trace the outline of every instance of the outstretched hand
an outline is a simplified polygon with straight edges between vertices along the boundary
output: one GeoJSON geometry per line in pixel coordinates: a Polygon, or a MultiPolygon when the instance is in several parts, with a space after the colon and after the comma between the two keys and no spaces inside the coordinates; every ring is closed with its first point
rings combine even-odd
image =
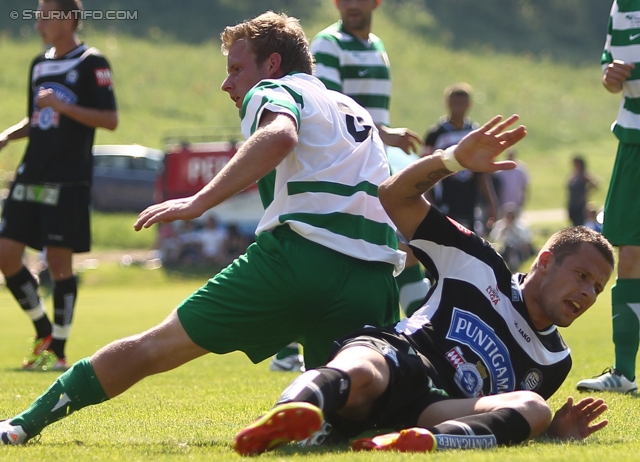
{"type": "Polygon", "coordinates": [[[602,415],[608,408],[603,399],[597,399],[590,397],[581,400],[575,405],[572,397],[568,397],[566,403],[556,412],[552,421],[545,435],[553,438],[581,440],[602,429],[608,424],[608,420],[603,420],[592,425],[592,423],[602,415]]]}
{"type": "Polygon", "coordinates": [[[172,222],[178,220],[189,220],[197,218],[205,212],[195,205],[194,196],[185,198],[170,200],[157,204],[153,205],[142,211],[134,225],[134,228],[137,232],[143,228],[148,228],[156,223],[163,223],[172,222]]]}
{"type": "Polygon", "coordinates": [[[516,168],[516,162],[507,160],[501,161],[495,161],[497,156],[526,136],[526,128],[522,125],[514,129],[505,130],[518,120],[519,116],[515,114],[504,120],[500,115],[496,116],[479,128],[471,132],[462,139],[455,149],[454,154],[457,161],[464,167],[475,172],[494,172],[500,170],[509,170],[516,168]]]}

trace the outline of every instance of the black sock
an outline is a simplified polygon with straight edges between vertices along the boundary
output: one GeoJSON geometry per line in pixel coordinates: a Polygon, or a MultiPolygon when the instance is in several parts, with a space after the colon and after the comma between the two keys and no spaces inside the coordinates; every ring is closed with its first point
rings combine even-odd
{"type": "Polygon", "coordinates": [[[77,295],[77,278],[74,276],[64,280],[54,282],[53,301],[54,299],[54,318],[53,339],[49,349],[53,351],[59,358],[65,358],[64,350],[70,327],[74,311],[75,302],[77,295]]]}
{"type": "Polygon", "coordinates": [[[21,270],[16,274],[10,277],[6,278],[6,285],[27,315],[31,318],[36,330],[36,338],[42,338],[51,335],[52,329],[51,323],[46,316],[42,302],[38,294],[38,283],[29,270],[23,266],[21,270]]]}
{"type": "Polygon", "coordinates": [[[280,404],[294,401],[310,403],[320,408],[325,415],[336,411],[342,408],[346,403],[349,396],[350,386],[350,379],[348,375],[340,370],[326,367],[322,367],[305,372],[295,380],[289,386],[282,394],[276,404],[280,404]]]}
{"type": "Polygon", "coordinates": [[[512,409],[505,408],[498,410],[447,421],[428,429],[435,435],[438,449],[485,449],[501,445],[515,445],[527,440],[531,431],[530,425],[522,414],[512,409]]]}

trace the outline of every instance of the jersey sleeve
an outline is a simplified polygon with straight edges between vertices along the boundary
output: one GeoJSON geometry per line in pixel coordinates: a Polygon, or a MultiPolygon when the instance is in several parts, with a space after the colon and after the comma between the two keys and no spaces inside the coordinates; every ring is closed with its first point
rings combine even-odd
{"type": "Polygon", "coordinates": [[[97,109],[108,110],[116,110],[116,105],[112,74],[108,61],[102,55],[94,55],[87,59],[87,65],[86,70],[87,74],[88,102],[89,107],[97,109]]]}
{"type": "Polygon", "coordinates": [[[272,112],[286,114],[292,117],[296,123],[297,130],[299,131],[300,125],[300,111],[302,104],[302,95],[298,92],[290,87],[271,80],[263,80],[251,89],[245,97],[241,112],[241,129],[244,137],[249,138],[257,129],[264,110],[272,112]]]}
{"type": "Polygon", "coordinates": [[[312,42],[310,48],[315,60],[315,76],[325,84],[326,88],[343,93],[343,88],[340,64],[340,48],[337,42],[325,36],[317,36],[312,42]]]}
{"type": "Polygon", "coordinates": [[[468,270],[467,266],[472,259],[480,260],[492,268],[497,273],[503,273],[509,279],[511,274],[503,260],[488,242],[447,216],[433,205],[429,212],[419,226],[409,243],[418,259],[437,280],[447,277],[452,278],[458,278],[468,270]]]}

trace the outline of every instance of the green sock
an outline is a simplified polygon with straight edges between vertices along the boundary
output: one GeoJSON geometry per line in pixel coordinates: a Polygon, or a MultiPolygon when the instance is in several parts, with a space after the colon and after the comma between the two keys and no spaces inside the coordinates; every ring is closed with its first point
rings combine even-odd
{"type": "Polygon", "coordinates": [[[400,305],[406,316],[411,316],[422,304],[427,293],[431,287],[429,282],[425,278],[425,274],[420,264],[405,268],[396,278],[399,290],[400,305]]]}
{"type": "Polygon", "coordinates": [[[299,354],[299,347],[298,343],[293,343],[284,348],[276,355],[276,359],[282,359],[286,357],[299,354]]]}
{"type": "Polygon", "coordinates": [[[640,279],[617,279],[612,291],[612,308],[613,340],[615,347],[615,361],[614,368],[630,380],[634,380],[636,367],[636,358],[639,344],[640,328],[640,279]]]}
{"type": "Polygon", "coordinates": [[[45,393],[35,400],[28,409],[11,419],[11,425],[20,425],[31,439],[38,434],[47,426],[59,420],[84,407],[103,402],[108,398],[96,376],[88,357],[77,362],[67,371],[58,377],[45,393]]]}

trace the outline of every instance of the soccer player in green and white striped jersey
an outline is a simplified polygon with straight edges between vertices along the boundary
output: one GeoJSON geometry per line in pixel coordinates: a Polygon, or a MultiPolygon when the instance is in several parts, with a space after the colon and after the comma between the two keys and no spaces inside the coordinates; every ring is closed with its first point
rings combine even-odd
{"type": "Polygon", "coordinates": [[[316,61],[315,75],[330,89],[343,93],[353,98],[370,112],[380,132],[380,136],[386,145],[398,147],[407,152],[419,152],[422,141],[418,134],[406,128],[389,128],[390,118],[389,114],[391,87],[389,60],[382,40],[371,32],[372,13],[380,4],[382,0],[333,0],[340,13],[341,19],[317,34],[311,44],[311,49],[316,61]]]}
{"type": "Polygon", "coordinates": [[[581,390],[612,391],[626,393],[637,393],[636,360],[640,335],[640,202],[637,198],[640,181],[640,64],[640,0],[615,0],[612,6],[604,50],[602,56],[603,72],[602,83],[609,92],[623,94],[617,119],[612,126],[612,132],[620,140],[606,201],[602,234],[615,246],[619,247],[618,277],[612,291],[612,317],[615,360],[613,367],[596,378],[581,380],[576,386],[581,390]]]}

